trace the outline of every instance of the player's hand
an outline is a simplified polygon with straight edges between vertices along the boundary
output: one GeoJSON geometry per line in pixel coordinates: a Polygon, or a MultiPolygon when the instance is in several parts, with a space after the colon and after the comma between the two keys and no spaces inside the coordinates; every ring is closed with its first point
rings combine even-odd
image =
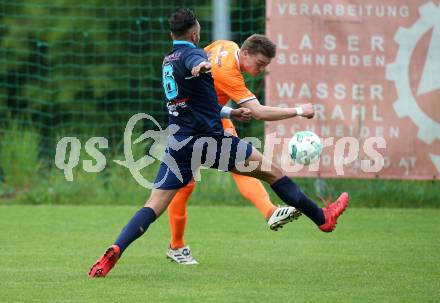
{"type": "Polygon", "coordinates": [[[243,108],[243,107],[241,108],[233,109],[231,112],[231,118],[232,116],[235,120],[246,123],[249,122],[252,116],[251,114],[251,110],[247,108],[243,108]]]}
{"type": "Polygon", "coordinates": [[[313,118],[315,114],[314,108],[312,104],[311,103],[307,103],[305,104],[301,104],[300,106],[302,109],[304,114],[300,115],[309,119],[313,118]]]}
{"type": "Polygon", "coordinates": [[[211,70],[211,66],[210,62],[206,61],[203,61],[195,67],[193,68],[191,72],[192,76],[197,77],[202,73],[208,72],[211,70]]]}

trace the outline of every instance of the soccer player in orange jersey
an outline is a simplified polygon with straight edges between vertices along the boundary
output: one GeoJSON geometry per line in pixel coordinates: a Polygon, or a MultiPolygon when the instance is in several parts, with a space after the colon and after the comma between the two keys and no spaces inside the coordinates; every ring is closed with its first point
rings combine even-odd
{"type": "MultiPolygon", "coordinates": [[[[296,207],[323,232],[331,232],[335,229],[338,219],[348,206],[349,198],[348,193],[343,193],[332,203],[321,209],[301,191],[300,187],[287,177],[284,171],[250,144],[233,135],[222,133],[221,119],[228,110],[218,104],[213,77],[205,73],[213,68],[204,50],[197,47],[200,40],[200,25],[194,13],[187,9],[180,9],[171,15],[169,21],[173,47],[164,57],[162,68],[162,82],[169,112],[169,123],[178,126],[176,134],[185,141],[184,146],[176,149],[171,141],[167,143],[165,158],[159,168],[154,187],[143,207],[134,214],[121,231],[115,241],[91,267],[88,273],[89,278],[105,278],[128,247],[146,232],[151,224],[155,222],[166,209],[178,192],[193,180],[195,171],[188,160],[196,149],[204,150],[205,140],[215,141],[214,150],[207,149],[206,157],[214,159],[213,163],[204,166],[260,179],[268,183],[280,199],[288,205],[296,207]],[[225,138],[230,139],[231,150],[224,165],[219,164],[223,153],[221,144],[225,138]],[[257,163],[253,171],[242,171],[242,164],[247,166],[251,163],[257,163]],[[167,163],[171,159],[175,160],[175,166],[167,163]],[[175,106],[177,101],[186,106],[175,106]],[[267,164],[269,169],[263,169],[267,164]]],[[[241,119],[248,117],[249,112],[262,119],[273,120],[302,115],[310,119],[315,115],[311,106],[305,105],[298,108],[281,108],[262,107],[256,99],[247,98],[241,105],[248,108],[229,109],[231,116],[241,119]]],[[[273,49],[266,56],[264,49],[261,54],[269,59],[261,62],[264,58],[257,54],[259,36],[254,36],[247,40],[238,53],[237,63],[241,70],[255,74],[262,69],[275,54],[275,46],[267,42],[267,50],[273,49]]],[[[218,67],[222,66],[222,62],[218,62],[218,67]]],[[[188,249],[182,254],[188,255],[188,249]]]]}
{"type": "MultiPolygon", "coordinates": [[[[314,113],[312,104],[308,103],[295,108],[280,108],[261,105],[257,98],[246,86],[242,73],[247,71],[252,77],[262,72],[275,56],[276,47],[266,36],[254,34],[245,40],[241,48],[232,41],[222,40],[216,41],[204,48],[211,63],[211,70],[219,103],[224,106],[230,99],[239,105],[250,109],[253,117],[258,120],[271,121],[280,120],[297,116],[311,117],[314,113]]],[[[232,173],[233,178],[242,196],[255,205],[266,219],[270,229],[275,230],[299,217],[301,213],[293,207],[277,207],[270,201],[268,193],[258,179],[232,173]]],[[[195,186],[195,181],[180,189],[168,207],[171,232],[171,242],[166,256],[179,264],[197,264],[198,262],[193,258],[190,250],[183,240],[186,222],[186,204],[195,186]]],[[[225,131],[237,136],[234,125],[230,119],[222,118],[222,124],[225,131]]]]}

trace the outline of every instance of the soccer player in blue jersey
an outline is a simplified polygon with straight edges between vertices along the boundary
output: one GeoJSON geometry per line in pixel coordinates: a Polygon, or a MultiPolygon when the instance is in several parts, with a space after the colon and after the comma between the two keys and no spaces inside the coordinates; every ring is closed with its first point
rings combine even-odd
{"type": "Polygon", "coordinates": [[[240,118],[246,117],[246,109],[233,110],[218,104],[212,76],[208,73],[211,67],[208,59],[203,49],[197,47],[200,39],[200,25],[194,13],[186,8],[173,13],[169,20],[173,47],[170,53],[165,56],[163,63],[163,86],[169,113],[169,123],[178,126],[178,130],[168,142],[164,157],[170,157],[175,161],[162,161],[156,180],[157,187],[153,189],[144,207],[137,212],[122,230],[114,243],[92,266],[89,272],[89,277],[105,277],[113,267],[127,247],[144,233],[148,228],[166,209],[178,190],[190,182],[200,165],[253,177],[267,182],[279,197],[287,204],[296,208],[309,218],[324,232],[331,232],[336,227],[337,219],[348,206],[348,193],[341,194],[337,200],[324,208],[320,208],[302,192],[298,186],[286,176],[280,168],[265,157],[248,143],[223,131],[220,117],[232,114],[240,118]],[[252,171],[246,171],[242,167],[247,167],[252,163],[258,166],[252,171]],[[170,167],[165,163],[177,163],[177,167],[170,167]],[[263,167],[270,167],[269,171],[261,169],[263,167]],[[177,148],[175,142],[183,143],[177,148]]]}

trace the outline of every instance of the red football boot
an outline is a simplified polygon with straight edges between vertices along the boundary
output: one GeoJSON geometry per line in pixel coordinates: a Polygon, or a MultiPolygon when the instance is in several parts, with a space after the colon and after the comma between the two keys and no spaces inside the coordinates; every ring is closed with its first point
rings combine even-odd
{"type": "Polygon", "coordinates": [[[100,257],[95,264],[91,267],[89,272],[88,275],[90,278],[94,278],[105,277],[108,273],[114,266],[118,260],[120,256],[120,250],[119,246],[115,245],[112,245],[111,247],[107,249],[103,256],[100,257]]]}
{"type": "Polygon", "coordinates": [[[339,197],[335,202],[331,203],[329,201],[326,207],[322,209],[324,213],[325,219],[325,223],[319,226],[319,229],[324,232],[331,232],[335,229],[337,222],[338,217],[343,213],[348,205],[349,201],[349,197],[348,194],[344,192],[339,197]]]}

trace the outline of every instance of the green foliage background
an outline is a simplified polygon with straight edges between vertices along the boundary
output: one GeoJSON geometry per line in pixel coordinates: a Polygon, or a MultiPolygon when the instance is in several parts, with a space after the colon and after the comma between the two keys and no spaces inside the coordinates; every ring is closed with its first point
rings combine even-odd
{"type": "MultiPolygon", "coordinates": [[[[134,113],[143,112],[151,114],[165,127],[167,118],[162,94],[160,69],[163,56],[171,47],[167,18],[177,7],[190,7],[196,11],[202,27],[201,47],[212,41],[212,0],[187,1],[93,0],[84,1],[58,0],[0,0],[0,201],[31,203],[76,204],[99,203],[138,204],[148,193],[136,183],[127,170],[114,164],[112,160],[122,158],[122,136],[127,121],[134,113]],[[83,145],[91,136],[103,136],[109,139],[109,148],[104,152],[109,164],[103,173],[97,174],[84,173],[80,164],[75,170],[74,182],[65,181],[63,173],[53,166],[56,143],[64,136],[79,137],[83,145]]],[[[406,204],[412,206],[438,206],[439,189],[438,182],[328,180],[327,187],[316,190],[314,179],[300,179],[300,183],[308,194],[335,195],[342,190],[350,190],[367,206],[406,204]],[[407,192],[405,199],[400,199],[403,192],[407,192]]],[[[240,44],[251,33],[265,33],[265,0],[231,1],[231,21],[232,39],[240,44]]],[[[219,203],[236,205],[243,202],[231,178],[221,173],[204,171],[204,180],[196,191],[194,201],[202,204],[219,203]]],[[[255,121],[246,126],[238,125],[239,135],[263,137],[264,124],[255,121]]],[[[246,80],[249,86],[264,103],[264,77],[246,80]]],[[[150,168],[146,174],[152,179],[157,168],[150,168]]],[[[148,146],[140,146],[141,154],[148,146]]],[[[82,154],[81,160],[87,159],[87,155],[82,154]]],[[[144,124],[144,129],[152,125],[144,124]]]]}
{"type": "MultiPolygon", "coordinates": [[[[71,135],[85,134],[104,135],[114,141],[120,140],[123,128],[131,115],[140,111],[148,112],[164,124],[166,117],[160,79],[160,69],[163,56],[171,48],[167,19],[176,8],[186,6],[193,8],[197,13],[202,26],[201,47],[211,42],[211,26],[212,14],[211,1],[105,1],[95,0],[74,2],[65,0],[45,1],[2,1],[0,3],[1,8],[0,45],[0,124],[3,128],[12,120],[38,128],[44,142],[41,147],[44,155],[52,156],[56,134],[71,135]]],[[[240,1],[240,6],[232,5],[232,22],[233,39],[241,43],[251,32],[264,32],[264,1],[240,1]],[[246,11],[240,7],[250,7],[246,11]]],[[[261,78],[254,81],[260,82],[261,78]]]]}

